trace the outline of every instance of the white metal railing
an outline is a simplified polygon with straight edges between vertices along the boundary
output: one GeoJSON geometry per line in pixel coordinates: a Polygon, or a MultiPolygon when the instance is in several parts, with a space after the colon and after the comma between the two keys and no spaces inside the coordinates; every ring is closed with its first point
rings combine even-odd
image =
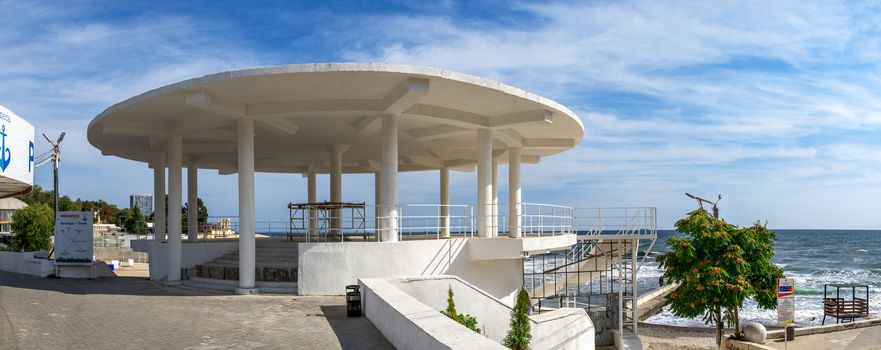
{"type": "Polygon", "coordinates": [[[547,204],[531,203],[520,203],[521,230],[524,235],[550,235],[569,234],[573,233],[573,224],[575,221],[575,212],[573,208],[564,206],[547,204]]]}
{"type": "Polygon", "coordinates": [[[406,237],[433,235],[437,239],[444,237],[473,237],[476,232],[472,223],[473,212],[471,207],[467,205],[411,204],[398,206],[398,216],[399,220],[398,231],[399,239],[402,240],[406,237]],[[443,215],[443,209],[447,209],[449,215],[443,215]]]}
{"type": "MultiPolygon", "coordinates": [[[[647,234],[656,235],[656,208],[648,207],[586,208],[575,208],[558,205],[535,203],[519,203],[519,215],[520,229],[523,236],[550,236],[566,234],[592,235],[603,234],[647,234]]],[[[329,209],[319,210],[307,206],[297,211],[292,210],[289,221],[255,221],[255,233],[308,241],[341,241],[358,238],[367,241],[377,241],[388,228],[383,217],[377,217],[378,211],[376,205],[356,204],[358,208],[329,209]]],[[[477,206],[471,205],[408,204],[396,206],[397,216],[397,232],[399,240],[456,237],[473,237],[478,235],[479,220],[477,206]]],[[[235,237],[239,231],[238,216],[213,216],[208,218],[208,222],[199,224],[199,238],[212,238],[235,237]]],[[[487,226],[490,232],[509,234],[509,209],[507,205],[490,205],[486,211],[491,220],[487,226]]],[[[182,231],[188,230],[185,223],[182,231]]]]}
{"type": "Polygon", "coordinates": [[[614,207],[612,208],[578,208],[574,209],[574,218],[573,228],[576,233],[581,234],[593,235],[600,234],[647,234],[656,235],[656,208],[652,207],[614,207]]]}

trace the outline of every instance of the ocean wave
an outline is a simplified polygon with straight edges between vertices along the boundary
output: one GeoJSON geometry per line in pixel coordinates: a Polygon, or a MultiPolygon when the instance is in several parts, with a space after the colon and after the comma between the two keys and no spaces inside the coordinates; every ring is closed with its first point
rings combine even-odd
{"type": "Polygon", "coordinates": [[[795,290],[795,294],[798,295],[822,295],[824,294],[823,290],[819,289],[814,289],[796,288],[795,290]]]}

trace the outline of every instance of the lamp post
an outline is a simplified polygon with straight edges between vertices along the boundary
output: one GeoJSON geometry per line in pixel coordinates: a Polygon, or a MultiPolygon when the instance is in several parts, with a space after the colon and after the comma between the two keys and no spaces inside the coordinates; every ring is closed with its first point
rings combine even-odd
{"type": "Polygon", "coordinates": [[[38,158],[35,162],[35,167],[40,166],[51,160],[53,161],[54,173],[54,196],[53,200],[54,204],[54,213],[56,220],[59,210],[58,206],[59,198],[59,192],[58,175],[60,159],[60,144],[64,138],[66,133],[62,132],[54,143],[44,132],[43,136],[52,147],[52,150],[41,155],[38,158]]]}

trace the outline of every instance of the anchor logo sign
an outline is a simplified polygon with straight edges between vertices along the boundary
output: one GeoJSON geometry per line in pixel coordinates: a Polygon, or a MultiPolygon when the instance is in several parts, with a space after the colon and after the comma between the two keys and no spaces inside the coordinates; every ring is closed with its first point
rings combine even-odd
{"type": "Polygon", "coordinates": [[[5,131],[5,126],[4,124],[0,130],[0,137],[2,137],[2,144],[0,144],[0,168],[4,172],[9,165],[11,161],[11,153],[10,149],[6,147],[5,141],[7,135],[5,131]]]}

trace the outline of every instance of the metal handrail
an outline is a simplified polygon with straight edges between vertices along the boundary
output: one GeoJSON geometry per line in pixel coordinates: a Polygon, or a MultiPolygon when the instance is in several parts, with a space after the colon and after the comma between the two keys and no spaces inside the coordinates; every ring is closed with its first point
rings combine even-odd
{"type": "MultiPolygon", "coordinates": [[[[523,202],[518,204],[520,231],[525,236],[551,236],[574,233],[592,235],[612,232],[616,234],[645,234],[656,235],[656,207],[642,207],[576,208],[553,204],[523,202]]],[[[322,240],[337,239],[342,242],[349,236],[362,236],[366,239],[376,240],[389,229],[380,226],[381,222],[385,222],[386,217],[376,217],[376,206],[357,203],[358,209],[327,210],[318,218],[308,209],[292,214],[289,221],[255,221],[255,232],[260,233],[277,233],[286,232],[292,237],[309,241],[317,237],[322,240]]],[[[475,205],[406,204],[396,206],[398,235],[402,241],[406,237],[433,235],[440,240],[446,227],[451,236],[475,237],[478,229],[475,205]],[[447,216],[441,215],[442,207],[449,208],[447,216]]],[[[239,230],[238,216],[210,216],[207,223],[200,223],[199,234],[209,231],[220,237],[237,234],[239,230]]],[[[502,233],[509,231],[508,207],[504,204],[487,204],[493,208],[488,213],[493,216],[490,230],[502,233]]],[[[571,254],[587,254],[579,251],[571,254]]],[[[326,202],[315,205],[327,206],[326,202]]]]}

